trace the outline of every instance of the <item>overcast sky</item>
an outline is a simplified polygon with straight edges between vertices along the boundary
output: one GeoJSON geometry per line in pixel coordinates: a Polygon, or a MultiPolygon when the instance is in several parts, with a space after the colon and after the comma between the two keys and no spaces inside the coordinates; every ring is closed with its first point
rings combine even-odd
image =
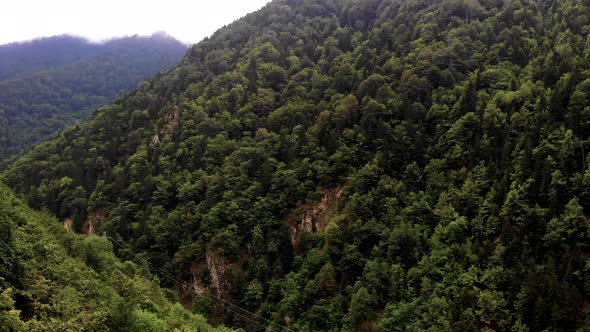
{"type": "Polygon", "coordinates": [[[188,43],[196,43],[225,25],[264,6],[270,0],[117,0],[0,0],[0,44],[68,33],[98,41],[110,38],[136,34],[147,35],[157,31],[164,31],[182,41],[188,43]]]}

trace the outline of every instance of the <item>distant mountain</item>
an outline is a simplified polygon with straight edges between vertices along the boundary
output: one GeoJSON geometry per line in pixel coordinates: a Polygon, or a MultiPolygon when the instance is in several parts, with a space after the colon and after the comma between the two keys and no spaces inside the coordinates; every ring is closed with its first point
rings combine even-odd
{"type": "Polygon", "coordinates": [[[96,55],[107,46],[89,42],[83,38],[65,35],[60,36],[48,37],[26,42],[22,42],[0,45],[0,80],[14,79],[21,76],[55,68],[78,61],[85,57],[96,55]]]}
{"type": "Polygon", "coordinates": [[[67,36],[53,37],[26,43],[0,46],[0,77],[10,78],[0,82],[0,160],[23,151],[28,147],[45,139],[67,125],[87,116],[98,107],[111,101],[118,95],[136,87],[143,80],[150,77],[174,64],[185,54],[187,46],[168,36],[159,34],[149,37],[136,36],[113,40],[100,44],[95,44],[79,38],[67,36]]]}

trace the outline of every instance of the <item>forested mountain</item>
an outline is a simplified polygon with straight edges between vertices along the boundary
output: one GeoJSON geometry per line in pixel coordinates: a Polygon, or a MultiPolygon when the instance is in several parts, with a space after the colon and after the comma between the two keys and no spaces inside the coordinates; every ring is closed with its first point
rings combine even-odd
{"type": "MultiPolygon", "coordinates": [[[[206,296],[180,291],[182,300],[209,317],[210,322],[242,327],[249,331],[280,330],[279,325],[294,331],[584,331],[590,329],[590,227],[590,166],[588,160],[590,129],[590,3],[585,0],[526,1],[520,0],[275,0],[259,11],[229,25],[193,47],[179,65],[95,113],[27,154],[5,172],[6,181],[35,208],[46,208],[61,219],[71,218],[76,231],[101,230],[126,244],[117,254],[124,259],[146,260],[200,289],[244,307],[256,315],[238,315],[208,301],[206,296]]],[[[171,279],[161,278],[165,286],[175,286],[171,279]]]]}
{"type": "Polygon", "coordinates": [[[13,79],[40,71],[50,70],[82,59],[89,56],[95,56],[103,50],[105,45],[87,42],[84,38],[66,35],[42,38],[26,42],[18,42],[2,45],[0,45],[0,80],[13,79]]]}
{"type": "Polygon", "coordinates": [[[193,314],[182,306],[170,291],[161,289],[146,268],[129,262],[122,263],[114,255],[109,240],[97,236],[85,237],[63,229],[56,219],[44,213],[34,212],[23,202],[17,199],[4,185],[0,186],[0,331],[173,331],[231,331],[222,327],[215,329],[208,325],[202,316],[193,314]]]}
{"type": "Polygon", "coordinates": [[[82,39],[65,36],[42,39],[28,43],[0,46],[0,78],[8,78],[0,82],[0,160],[24,151],[28,147],[46,139],[67,125],[90,115],[93,110],[111,101],[118,95],[137,87],[138,83],[169,67],[181,59],[186,52],[187,46],[168,36],[160,34],[149,37],[141,37],[137,36],[113,40],[100,44],[94,44],[82,39]]]}

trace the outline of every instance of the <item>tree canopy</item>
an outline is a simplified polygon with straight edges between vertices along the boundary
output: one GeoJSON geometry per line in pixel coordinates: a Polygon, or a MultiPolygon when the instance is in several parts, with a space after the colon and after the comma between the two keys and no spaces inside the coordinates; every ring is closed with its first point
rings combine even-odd
{"type": "Polygon", "coordinates": [[[581,331],[590,328],[590,258],[589,254],[590,170],[588,163],[590,74],[589,2],[580,0],[532,1],[516,0],[275,0],[259,11],[238,20],[191,48],[180,64],[49,140],[18,160],[4,173],[7,183],[35,208],[49,210],[61,219],[71,218],[75,230],[87,233],[92,224],[126,244],[116,252],[123,259],[145,260],[226,300],[245,306],[257,316],[242,317],[195,294],[182,294],[182,300],[214,322],[262,332],[252,320],[274,330],[277,323],[294,331],[581,331]]]}
{"type": "Polygon", "coordinates": [[[157,278],[150,274],[146,267],[129,262],[121,262],[114,256],[112,243],[108,239],[96,236],[85,237],[64,229],[55,218],[44,213],[32,211],[25,203],[15,197],[4,185],[0,185],[0,285],[0,331],[227,331],[231,330],[221,327],[216,329],[207,324],[206,319],[185,309],[174,293],[159,287],[157,278]]]}
{"type": "Polygon", "coordinates": [[[0,118],[0,166],[9,164],[10,157],[21,155],[34,145],[55,135],[58,131],[75,122],[88,117],[95,109],[112,101],[121,94],[137,87],[140,82],[168,68],[179,60],[186,52],[187,47],[171,37],[163,35],[154,35],[149,37],[136,36],[110,40],[102,44],[92,43],[83,39],[66,36],[60,36],[45,38],[26,43],[17,43],[0,46],[0,118]]]}

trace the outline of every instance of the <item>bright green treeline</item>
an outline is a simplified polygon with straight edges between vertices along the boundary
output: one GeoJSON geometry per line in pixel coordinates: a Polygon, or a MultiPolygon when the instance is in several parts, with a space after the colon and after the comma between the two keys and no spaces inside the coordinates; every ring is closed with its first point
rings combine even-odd
{"type": "Polygon", "coordinates": [[[5,186],[0,185],[0,331],[223,331],[230,331],[223,328],[213,329],[202,316],[191,313],[182,306],[171,291],[160,288],[157,280],[150,276],[146,269],[129,262],[122,263],[114,256],[111,243],[106,239],[96,236],[85,237],[65,230],[55,218],[39,212],[32,211],[25,203],[17,199],[5,186]]]}
{"type": "MultiPolygon", "coordinates": [[[[97,112],[94,117],[62,132],[59,137],[39,146],[6,171],[7,182],[35,208],[45,208],[63,218],[73,218],[75,229],[83,232],[97,215],[109,215],[99,228],[127,244],[117,254],[128,259],[144,258],[185,280],[193,280],[211,292],[292,330],[429,331],[495,330],[500,331],[583,330],[589,327],[590,258],[589,253],[590,169],[588,162],[590,123],[590,75],[589,2],[573,0],[535,2],[515,0],[430,1],[402,0],[325,1],[280,0],[234,23],[193,47],[178,67],[97,112]]],[[[257,325],[202,298],[186,295],[184,299],[214,321],[258,331],[257,325]]],[[[278,329],[259,317],[257,323],[278,329]]]]}

